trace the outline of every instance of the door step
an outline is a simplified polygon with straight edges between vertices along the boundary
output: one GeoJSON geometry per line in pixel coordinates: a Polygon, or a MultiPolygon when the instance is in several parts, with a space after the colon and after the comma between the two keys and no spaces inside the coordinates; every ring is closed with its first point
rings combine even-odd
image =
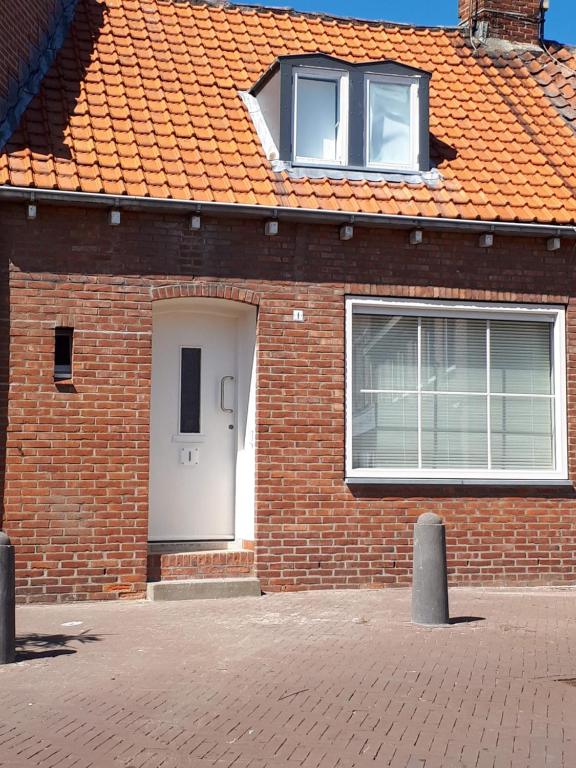
{"type": "Polygon", "coordinates": [[[261,596],[260,581],[254,577],[242,578],[210,578],[175,580],[148,583],[147,598],[152,601],[167,601],[205,599],[216,599],[240,597],[257,597],[261,596]]]}
{"type": "Polygon", "coordinates": [[[159,551],[154,548],[148,553],[148,582],[166,582],[178,580],[249,579],[254,576],[254,551],[246,549],[206,549],[199,551],[159,551]]]}

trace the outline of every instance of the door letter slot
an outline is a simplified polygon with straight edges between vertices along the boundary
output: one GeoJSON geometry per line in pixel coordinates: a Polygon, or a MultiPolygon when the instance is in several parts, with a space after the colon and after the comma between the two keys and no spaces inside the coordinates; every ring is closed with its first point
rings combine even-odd
{"type": "Polygon", "coordinates": [[[180,449],[180,464],[185,465],[191,466],[195,466],[199,464],[199,448],[189,447],[184,447],[180,449]]]}

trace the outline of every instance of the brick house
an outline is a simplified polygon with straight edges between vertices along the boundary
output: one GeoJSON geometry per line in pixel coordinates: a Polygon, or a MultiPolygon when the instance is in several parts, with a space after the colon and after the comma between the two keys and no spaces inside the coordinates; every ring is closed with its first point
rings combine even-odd
{"type": "Polygon", "coordinates": [[[453,584],[572,584],[576,576],[576,499],[571,479],[576,471],[576,329],[574,253],[576,242],[576,57],[567,47],[542,43],[544,4],[539,0],[461,2],[459,28],[425,28],[191,0],[36,0],[14,19],[0,20],[0,208],[2,355],[2,525],[17,546],[19,595],[29,601],[130,598],[144,595],[147,581],[256,575],[264,591],[402,585],[410,582],[412,524],[423,511],[436,511],[447,521],[450,579],[453,584]]]}

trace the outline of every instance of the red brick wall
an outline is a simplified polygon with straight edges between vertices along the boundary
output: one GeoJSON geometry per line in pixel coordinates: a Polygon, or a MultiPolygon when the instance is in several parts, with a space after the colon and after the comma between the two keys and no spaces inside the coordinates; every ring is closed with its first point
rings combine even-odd
{"type": "Polygon", "coordinates": [[[50,28],[52,20],[59,4],[58,0],[28,0],[27,2],[10,0],[0,0],[0,102],[7,97],[10,85],[13,80],[17,80],[23,63],[27,62],[32,51],[46,31],[50,28]]]}
{"type": "MultiPolygon", "coordinates": [[[[105,211],[40,207],[37,221],[26,222],[22,205],[0,207],[1,252],[10,260],[11,316],[3,319],[11,340],[11,377],[4,524],[17,545],[19,594],[31,600],[105,598],[141,595],[145,583],[151,307],[151,287],[196,280],[243,286],[260,294],[258,329],[259,377],[257,428],[257,571],[266,590],[398,585],[410,582],[412,524],[421,512],[434,511],[446,518],[451,583],[500,584],[571,584],[576,578],[576,498],[572,489],[477,487],[368,487],[352,489],[344,485],[344,297],[346,293],[531,302],[569,302],[576,292],[572,243],[551,254],[542,240],[497,237],[493,250],[479,249],[476,234],[427,233],[422,247],[410,247],[405,231],[357,229],[353,241],[341,242],[336,227],[281,223],[279,237],[265,238],[261,221],[204,218],[200,233],[188,232],[186,218],[123,213],[121,227],[108,227],[105,211]],[[75,326],[74,387],[56,387],[52,379],[53,327],[62,323],[75,326]],[[304,309],[306,322],[292,323],[292,308],[304,309]]],[[[570,365],[568,417],[576,426],[576,368],[570,365]]],[[[576,348],[576,313],[571,302],[568,313],[569,364],[576,348]]],[[[569,462],[574,475],[576,457],[572,443],[569,462]]],[[[0,305],[6,312],[6,290],[0,305]]]]}
{"type": "Polygon", "coordinates": [[[473,16],[477,21],[487,21],[489,26],[488,37],[499,38],[520,43],[538,44],[540,36],[541,16],[541,0],[459,0],[458,4],[460,20],[467,21],[473,16]]]}

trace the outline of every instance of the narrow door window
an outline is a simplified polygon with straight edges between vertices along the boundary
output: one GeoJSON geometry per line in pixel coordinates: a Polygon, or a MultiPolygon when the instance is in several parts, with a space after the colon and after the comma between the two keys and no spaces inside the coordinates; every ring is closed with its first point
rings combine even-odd
{"type": "Polygon", "coordinates": [[[181,348],[180,411],[180,433],[200,433],[200,427],[201,368],[201,348],[181,348]]]}

